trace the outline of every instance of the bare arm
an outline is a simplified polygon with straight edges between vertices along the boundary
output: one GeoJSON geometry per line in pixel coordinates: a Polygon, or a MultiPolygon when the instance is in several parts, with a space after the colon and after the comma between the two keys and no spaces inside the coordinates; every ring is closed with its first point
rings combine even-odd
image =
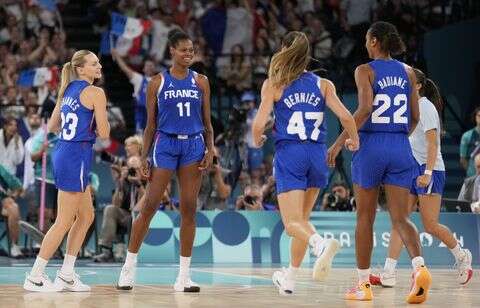
{"type": "Polygon", "coordinates": [[[260,147],[265,140],[264,132],[267,124],[270,118],[270,115],[272,111],[275,98],[275,92],[268,79],[266,79],[262,85],[261,96],[261,101],[258,112],[256,114],[252,124],[252,130],[253,138],[255,146],[260,147]]]}
{"type": "Polygon", "coordinates": [[[411,68],[412,67],[406,67],[407,72],[410,82],[411,90],[410,103],[409,101],[411,114],[410,122],[409,135],[413,132],[418,123],[420,119],[419,104],[419,99],[418,92],[416,88],[416,83],[417,83],[415,74],[411,68]]]}
{"type": "Polygon", "coordinates": [[[426,169],[429,170],[433,170],[436,161],[438,149],[437,139],[437,135],[438,133],[436,129],[431,129],[433,130],[430,130],[425,133],[427,144],[427,156],[426,169]]]}
{"type": "Polygon", "coordinates": [[[57,102],[55,106],[51,116],[49,120],[48,119],[47,129],[47,133],[51,132],[56,133],[59,131],[61,123],[61,118],[60,114],[61,110],[61,102],[57,102]]]}
{"type": "Polygon", "coordinates": [[[142,161],[145,161],[150,151],[157,123],[156,124],[157,112],[157,99],[156,95],[163,80],[163,76],[160,74],[150,79],[152,80],[148,83],[147,92],[147,103],[146,107],[147,111],[147,121],[143,136],[142,161]]]}
{"type": "Polygon", "coordinates": [[[358,134],[357,127],[354,119],[350,112],[347,110],[338,97],[336,91],[334,84],[330,81],[326,79],[322,79],[322,88],[325,98],[327,105],[338,118],[348,134],[348,136],[358,144],[359,139],[358,134]]]}
{"type": "Polygon", "coordinates": [[[111,49],[113,50],[111,51],[114,61],[118,64],[119,68],[123,71],[130,81],[132,79],[133,75],[135,72],[127,65],[122,57],[118,55],[118,54],[115,49],[111,49]]]}
{"type": "MultiPolygon", "coordinates": [[[[357,67],[355,71],[355,80],[357,88],[358,94],[358,105],[357,109],[353,115],[356,125],[359,129],[368,119],[370,115],[372,110],[373,98],[373,91],[371,86],[373,79],[373,73],[371,69],[366,63],[357,67]]],[[[334,143],[334,147],[341,149],[347,138],[347,132],[343,131],[334,143]]]]}
{"type": "Polygon", "coordinates": [[[216,171],[214,177],[215,182],[217,186],[218,194],[219,198],[224,199],[228,198],[231,192],[231,186],[225,183],[222,175],[221,168],[219,165],[215,165],[216,171]]]}
{"type": "Polygon", "coordinates": [[[198,74],[196,80],[203,92],[202,114],[203,116],[204,133],[203,134],[206,145],[207,152],[204,157],[200,164],[199,168],[203,170],[208,168],[212,164],[214,153],[214,134],[213,127],[211,121],[211,110],[210,91],[210,87],[208,79],[205,75],[198,74]]]}
{"type": "Polygon", "coordinates": [[[90,105],[93,106],[94,114],[95,119],[97,127],[97,137],[104,139],[109,138],[110,132],[110,126],[108,121],[107,106],[106,97],[103,89],[95,86],[89,86],[80,94],[81,100],[90,105]]]}

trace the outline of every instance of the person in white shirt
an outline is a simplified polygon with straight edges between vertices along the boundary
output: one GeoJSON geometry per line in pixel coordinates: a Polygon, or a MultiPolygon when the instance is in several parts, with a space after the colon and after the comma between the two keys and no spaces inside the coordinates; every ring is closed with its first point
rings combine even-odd
{"type": "Polygon", "coordinates": [[[6,117],[4,120],[2,129],[0,129],[0,163],[10,174],[15,175],[16,173],[17,165],[21,164],[24,158],[24,147],[23,142],[21,137],[18,133],[18,129],[16,119],[12,117],[6,117]]]}
{"type": "MultiPolygon", "coordinates": [[[[419,93],[419,98],[420,121],[409,138],[413,154],[418,164],[418,176],[413,181],[410,193],[409,211],[411,212],[417,203],[425,231],[442,241],[450,250],[455,258],[458,272],[457,281],[463,285],[467,284],[473,275],[471,263],[473,254],[467,249],[462,249],[450,230],[438,221],[441,204],[441,200],[445,182],[445,168],[440,148],[441,123],[439,115],[443,106],[442,99],[438,89],[434,82],[426,77],[424,73],[417,69],[414,69],[417,81],[417,89],[419,93]]],[[[379,276],[371,275],[370,280],[371,284],[392,287],[396,284],[396,275],[395,268],[403,246],[402,240],[396,230],[392,229],[390,238],[388,255],[386,259],[384,269],[379,276]]]]}
{"type": "Polygon", "coordinates": [[[134,98],[136,103],[135,108],[135,112],[136,134],[143,134],[146,124],[146,92],[148,83],[152,77],[157,73],[156,70],[155,62],[149,59],[145,60],[143,68],[143,75],[133,70],[123,59],[114,48],[111,52],[113,60],[117,63],[119,67],[124,73],[127,77],[133,86],[133,91],[132,95],[134,98]]]}

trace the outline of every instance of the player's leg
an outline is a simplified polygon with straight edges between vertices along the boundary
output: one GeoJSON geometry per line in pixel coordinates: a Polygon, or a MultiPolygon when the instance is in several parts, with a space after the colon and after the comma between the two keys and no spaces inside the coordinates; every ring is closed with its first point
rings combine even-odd
{"type": "Polygon", "coordinates": [[[180,213],[181,217],[180,232],[180,261],[179,272],[174,287],[175,290],[181,292],[200,292],[200,287],[190,280],[190,267],[192,251],[196,228],[195,220],[197,204],[197,199],[201,184],[202,176],[201,170],[199,170],[199,162],[195,162],[182,166],[178,169],[178,176],[180,191],[180,213]]]}
{"type": "Polygon", "coordinates": [[[425,231],[430,234],[436,237],[444,243],[445,243],[455,257],[458,274],[457,281],[461,284],[465,284],[469,282],[473,274],[471,263],[472,261],[472,257],[471,252],[467,249],[462,249],[450,230],[444,225],[439,223],[439,217],[441,202],[441,194],[426,194],[419,196],[420,204],[420,212],[425,231]]]}
{"type": "MultiPolygon", "coordinates": [[[[398,232],[393,227],[391,228],[390,239],[388,249],[388,253],[383,270],[379,276],[373,275],[370,276],[370,280],[371,284],[376,285],[381,285],[385,287],[391,287],[395,286],[396,282],[396,268],[397,262],[399,258],[404,245],[400,236],[398,232]]],[[[418,200],[417,195],[409,194],[409,215],[414,207],[418,200]]]]}
{"type": "Polygon", "coordinates": [[[147,186],[146,190],[145,205],[140,212],[132,224],[132,229],[130,235],[130,239],[126,259],[121,272],[118,283],[117,289],[128,290],[132,289],[134,284],[138,252],[148,230],[150,222],[154,215],[163,197],[164,192],[170,180],[174,170],[159,168],[152,168],[150,181],[147,186]]]}
{"type": "Polygon", "coordinates": [[[61,269],[57,272],[57,276],[55,280],[55,285],[62,290],[79,292],[86,291],[90,291],[90,287],[84,284],[80,281],[79,276],[74,273],[74,265],[79,251],[84,241],[86,235],[94,219],[94,210],[91,195],[90,186],[88,186],[84,192],[77,192],[76,199],[78,206],[74,222],[68,233],[67,242],[67,249],[61,269]]]}
{"type": "Polygon", "coordinates": [[[27,276],[24,284],[24,288],[29,291],[48,292],[53,292],[58,290],[53,283],[50,282],[44,271],[48,261],[58,248],[66,234],[72,225],[78,212],[78,207],[80,206],[82,197],[81,193],[77,192],[68,192],[60,190],[58,194],[58,208],[56,220],[43,239],[39,254],[36,259],[31,271],[27,276]]]}
{"type": "Polygon", "coordinates": [[[409,191],[407,188],[395,185],[386,184],[385,188],[388,206],[392,224],[392,226],[399,234],[412,260],[412,266],[414,270],[414,282],[412,285],[411,291],[406,300],[410,303],[419,303],[424,302],[427,298],[428,292],[431,282],[431,276],[425,266],[423,257],[421,255],[421,246],[417,229],[414,224],[410,221],[409,216],[408,199],[409,191]]]}

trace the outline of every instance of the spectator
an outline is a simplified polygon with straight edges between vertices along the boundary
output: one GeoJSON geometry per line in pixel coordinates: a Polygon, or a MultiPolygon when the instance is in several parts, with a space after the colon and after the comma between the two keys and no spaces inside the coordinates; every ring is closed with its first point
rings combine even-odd
{"type": "Polygon", "coordinates": [[[479,201],[480,195],[480,154],[477,154],[474,159],[474,163],[476,174],[472,176],[465,179],[458,197],[458,200],[466,201],[470,203],[474,203],[479,201]]]}
{"type": "Polygon", "coordinates": [[[224,66],[220,68],[220,78],[226,83],[227,90],[231,91],[238,96],[243,91],[251,88],[252,68],[242,46],[238,44],[232,47],[231,52],[230,59],[229,63],[224,66]]]}
{"type": "Polygon", "coordinates": [[[249,210],[256,211],[263,210],[263,197],[261,188],[257,185],[253,184],[247,186],[244,191],[244,194],[238,197],[236,203],[235,210],[249,210]]]}
{"type": "Polygon", "coordinates": [[[12,244],[10,253],[12,257],[19,257],[23,255],[18,245],[19,233],[19,224],[20,216],[18,204],[16,203],[15,198],[19,196],[22,191],[22,185],[19,179],[10,173],[0,163],[0,197],[1,215],[7,218],[7,227],[9,231],[10,239],[12,244]]]}
{"type": "Polygon", "coordinates": [[[15,175],[16,173],[17,166],[23,162],[24,156],[24,149],[23,142],[21,137],[17,131],[17,123],[15,118],[11,117],[7,117],[4,121],[2,130],[0,128],[0,163],[10,174],[15,175]]]}
{"type": "Polygon", "coordinates": [[[466,171],[467,177],[471,177],[475,174],[474,159],[475,156],[480,153],[480,107],[477,107],[473,113],[473,120],[476,126],[462,135],[460,146],[460,162],[462,166],[466,171]]]}
{"type": "Polygon", "coordinates": [[[115,190],[112,197],[112,204],[105,207],[100,236],[99,245],[101,249],[101,253],[93,257],[95,262],[110,262],[114,261],[113,246],[114,241],[119,242],[122,248],[118,250],[125,250],[123,242],[123,237],[126,233],[128,227],[131,223],[132,216],[131,213],[133,209],[144,194],[145,189],[144,184],[140,179],[140,163],[139,156],[131,156],[127,161],[127,165],[120,168],[113,164],[111,170],[113,179],[115,183],[115,190]],[[125,228],[119,233],[119,227],[125,228]]]}
{"type": "Polygon", "coordinates": [[[275,179],[273,175],[272,175],[267,178],[266,182],[262,187],[263,202],[264,201],[263,207],[267,210],[278,210],[278,202],[276,194],[276,184],[275,179]]]}
{"type": "Polygon", "coordinates": [[[212,164],[208,171],[208,174],[204,175],[202,179],[202,183],[197,201],[197,208],[205,210],[223,210],[227,209],[227,199],[231,193],[232,189],[231,186],[227,182],[227,176],[230,171],[221,167],[218,151],[216,148],[212,164]]]}
{"type": "Polygon", "coordinates": [[[338,182],[333,184],[331,188],[331,193],[326,193],[323,198],[321,209],[323,211],[353,211],[353,206],[352,206],[350,190],[346,183],[342,182],[338,182]]]}
{"type": "Polygon", "coordinates": [[[223,53],[226,54],[232,51],[234,47],[239,45],[243,51],[244,49],[249,55],[253,50],[252,46],[253,38],[253,17],[252,10],[249,3],[249,0],[235,0],[227,2],[227,8],[226,12],[227,16],[226,22],[226,26],[223,43],[223,53]]]}
{"type": "Polygon", "coordinates": [[[111,53],[113,59],[128,78],[130,82],[133,86],[133,91],[132,95],[136,101],[135,108],[135,112],[136,134],[142,134],[146,124],[146,96],[147,86],[152,76],[154,76],[157,72],[156,73],[155,63],[151,60],[147,59],[144,63],[143,68],[143,75],[135,71],[129,66],[126,63],[122,57],[118,55],[115,49],[112,49],[111,53]]]}

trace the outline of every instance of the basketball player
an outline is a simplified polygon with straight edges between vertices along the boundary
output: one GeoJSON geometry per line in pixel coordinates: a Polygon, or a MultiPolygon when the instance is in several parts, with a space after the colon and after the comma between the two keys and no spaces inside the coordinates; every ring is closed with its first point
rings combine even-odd
{"type": "MultiPolygon", "coordinates": [[[[441,203],[441,199],[445,182],[445,168],[440,147],[441,124],[439,114],[442,110],[443,106],[442,98],[436,85],[431,79],[426,78],[425,74],[418,69],[414,69],[417,82],[415,87],[420,97],[419,101],[420,119],[419,123],[409,138],[417,166],[419,176],[414,177],[409,198],[409,212],[411,212],[418,200],[420,213],[425,230],[446,244],[455,258],[457,269],[457,281],[464,286],[469,282],[473,274],[471,263],[473,254],[467,249],[462,249],[450,230],[438,221],[441,203]]],[[[370,276],[370,282],[375,285],[381,285],[387,287],[393,287],[396,283],[396,277],[395,268],[403,246],[401,239],[397,231],[392,228],[390,237],[388,257],[385,262],[384,271],[378,276],[370,276]]]]}
{"type": "MultiPolygon", "coordinates": [[[[370,270],[370,263],[373,241],[373,228],[380,185],[384,184],[392,225],[399,233],[410,255],[414,272],[412,287],[406,299],[408,303],[420,303],[426,300],[432,277],[424,265],[424,260],[421,255],[421,248],[417,230],[408,217],[408,195],[416,168],[408,138],[409,133],[413,131],[419,120],[418,96],[415,88],[416,80],[413,70],[405,64],[393,59],[391,55],[397,55],[405,51],[405,46],[395,26],[386,22],[377,22],[372,24],[366,35],[366,48],[373,61],[357,67],[355,73],[359,105],[354,115],[357,124],[360,128],[361,147],[352,157],[352,177],[357,208],[357,220],[355,242],[359,281],[358,285],[347,292],[344,298],[352,300],[371,300],[373,296],[369,282],[370,270]]],[[[343,132],[329,151],[329,163],[332,167],[336,158],[347,135],[343,132]]]]}
{"type": "Polygon", "coordinates": [[[275,119],[274,129],[275,139],[275,148],[274,171],[280,211],[286,232],[292,238],[291,247],[291,262],[288,269],[273,273],[273,282],[278,288],[280,294],[290,294],[294,292],[296,275],[304,257],[307,247],[310,246],[317,259],[314,266],[313,278],[317,280],[324,279],[328,274],[334,256],[341,246],[336,239],[323,239],[309,221],[311,212],[320,190],[326,186],[328,177],[328,168],[326,162],[327,149],[325,144],[327,132],[324,118],[326,105],[339,117],[350,138],[344,144],[352,151],[357,150],[359,145],[357,130],[353,117],[340,101],[336,94],[336,90],[332,82],[305,71],[310,59],[310,45],[305,33],[293,31],[284,36],[281,50],[274,55],[271,61],[268,79],[264,82],[261,93],[261,103],[253,123],[252,130],[255,146],[262,146],[266,138],[263,134],[273,108],[275,119]]]}
{"type": "Polygon", "coordinates": [[[58,211],[56,220],[45,236],[39,253],[31,271],[26,277],[24,284],[24,289],[30,291],[46,292],[61,291],[90,291],[90,287],[81,282],[78,275],[74,271],[74,263],[85,236],[94,218],[94,209],[92,203],[89,181],[89,176],[93,155],[92,149],[96,138],[108,138],[110,129],[107,118],[106,105],[106,97],[102,89],[92,85],[95,79],[101,78],[101,65],[95,54],[87,50],[80,50],[75,53],[70,61],[63,65],[61,77],[61,84],[56,105],[48,124],[49,133],[59,131],[59,139],[52,156],[55,184],[58,189],[58,211]],[[58,248],[68,231],[67,250],[62,267],[57,273],[54,283],[50,281],[44,270],[48,261],[58,248]]]}
{"type": "Polygon", "coordinates": [[[145,205],[133,223],[126,260],[121,272],[117,288],[127,290],[133,289],[138,252],[148,229],[150,222],[162,200],[167,186],[173,173],[177,172],[180,188],[180,213],[181,217],[180,238],[180,269],[173,290],[180,292],[200,292],[199,286],[191,281],[189,272],[195,229],[196,202],[201,183],[201,172],[209,167],[213,159],[213,130],[210,117],[210,89],[207,77],[189,69],[194,55],[193,43],[185,33],[179,30],[172,30],[169,34],[168,41],[173,63],[170,69],[153,77],[147,88],[147,124],[144,134],[142,156],[142,167],[144,176],[151,178],[147,188],[145,205]],[[151,169],[146,160],[153,142],[153,165],[151,169]]]}

